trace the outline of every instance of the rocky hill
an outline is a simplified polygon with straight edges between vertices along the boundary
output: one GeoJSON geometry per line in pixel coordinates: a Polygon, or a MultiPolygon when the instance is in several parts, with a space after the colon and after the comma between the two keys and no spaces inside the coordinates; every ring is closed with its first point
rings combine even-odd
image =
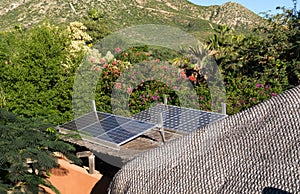
{"type": "Polygon", "coordinates": [[[107,21],[109,22],[112,30],[132,25],[149,23],[166,24],[184,28],[189,31],[198,31],[206,32],[211,29],[211,25],[224,24],[234,27],[251,27],[262,23],[262,18],[241,5],[236,3],[230,2],[220,6],[199,6],[191,3],[186,0],[68,0],[0,0],[0,23],[1,29],[9,28],[19,24],[26,25],[31,25],[45,19],[57,22],[67,22],[81,19],[86,14],[87,10],[96,9],[102,12],[107,21]]]}

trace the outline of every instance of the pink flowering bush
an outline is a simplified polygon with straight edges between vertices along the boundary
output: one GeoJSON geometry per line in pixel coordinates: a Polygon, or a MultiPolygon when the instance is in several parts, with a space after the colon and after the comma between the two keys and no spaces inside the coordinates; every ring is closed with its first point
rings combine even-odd
{"type": "Polygon", "coordinates": [[[242,77],[243,78],[239,78],[231,79],[230,82],[226,83],[227,97],[227,110],[228,114],[233,114],[241,111],[273,97],[278,96],[276,95],[282,92],[282,91],[281,87],[276,87],[272,86],[266,81],[261,80],[259,81],[254,81],[250,78],[242,77]]]}
{"type": "MultiPolygon", "coordinates": [[[[99,82],[97,86],[96,101],[99,111],[110,112],[114,111],[115,114],[126,115],[131,115],[137,113],[150,107],[157,103],[162,103],[164,100],[166,94],[169,104],[197,108],[207,111],[220,111],[220,109],[215,110],[214,103],[220,102],[213,102],[210,90],[207,83],[205,76],[187,60],[181,61],[178,59],[174,60],[162,61],[154,56],[151,50],[141,49],[131,49],[124,51],[120,48],[116,48],[113,52],[115,58],[109,62],[101,63],[95,70],[101,66],[102,70],[99,82]],[[130,112],[126,112],[126,107],[129,107],[130,112]]],[[[254,80],[245,76],[237,77],[226,76],[224,79],[225,83],[226,94],[227,114],[234,114],[275,96],[283,91],[279,81],[273,80],[264,77],[257,80],[254,80]]]]}
{"type": "Polygon", "coordinates": [[[102,71],[100,77],[101,77],[97,85],[96,101],[98,110],[108,112],[114,111],[114,113],[128,115],[129,113],[124,112],[124,105],[128,104],[131,114],[137,113],[150,107],[154,103],[162,103],[164,99],[163,96],[166,95],[169,104],[198,108],[199,102],[196,91],[191,81],[195,81],[192,75],[187,76],[184,70],[178,71],[178,69],[167,62],[161,60],[152,55],[152,51],[142,51],[131,49],[124,51],[120,48],[114,49],[115,59],[109,63],[101,64],[102,71]],[[112,109],[111,105],[112,103],[116,105],[112,109]],[[133,65],[132,63],[137,63],[133,65]]]}
{"type": "Polygon", "coordinates": [[[178,72],[178,69],[173,67],[172,65],[167,62],[162,62],[158,59],[154,60],[146,60],[133,66],[132,68],[122,72],[115,84],[113,92],[112,101],[116,104],[120,105],[113,108],[122,112],[116,112],[123,115],[122,110],[126,109],[126,103],[130,107],[131,113],[136,113],[150,107],[154,103],[163,102],[163,96],[166,95],[170,104],[196,108],[197,104],[198,104],[195,90],[187,77],[178,72]]]}

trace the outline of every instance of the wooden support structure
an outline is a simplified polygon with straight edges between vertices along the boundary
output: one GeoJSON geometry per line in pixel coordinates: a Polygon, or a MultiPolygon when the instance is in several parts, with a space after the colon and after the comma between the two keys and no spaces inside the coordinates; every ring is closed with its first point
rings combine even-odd
{"type": "Polygon", "coordinates": [[[92,152],[88,151],[85,151],[81,152],[77,152],[76,155],[78,158],[87,157],[88,157],[89,165],[89,172],[90,174],[94,174],[95,172],[95,156],[92,152]]]}

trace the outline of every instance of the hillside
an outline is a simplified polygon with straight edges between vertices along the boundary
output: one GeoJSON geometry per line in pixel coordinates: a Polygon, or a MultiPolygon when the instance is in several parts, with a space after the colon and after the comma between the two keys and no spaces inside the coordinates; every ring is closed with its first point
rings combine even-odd
{"type": "Polygon", "coordinates": [[[230,2],[220,6],[199,6],[191,3],[185,0],[72,0],[68,1],[64,0],[2,0],[0,3],[0,23],[1,29],[6,29],[14,26],[20,24],[27,26],[31,25],[45,19],[61,23],[70,21],[79,20],[85,15],[87,10],[96,9],[102,12],[106,20],[110,23],[111,30],[113,30],[132,25],[149,23],[166,24],[183,28],[188,31],[207,32],[211,30],[211,25],[220,24],[225,24],[234,27],[248,26],[253,26],[261,23],[262,18],[239,4],[230,2]]]}

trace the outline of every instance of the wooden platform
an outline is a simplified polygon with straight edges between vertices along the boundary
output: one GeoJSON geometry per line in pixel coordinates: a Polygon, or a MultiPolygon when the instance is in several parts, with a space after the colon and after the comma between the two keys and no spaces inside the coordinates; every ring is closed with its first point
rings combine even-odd
{"type": "MultiPolygon", "coordinates": [[[[141,153],[155,148],[163,145],[162,136],[158,129],[153,129],[123,145],[116,148],[107,146],[90,141],[86,140],[70,138],[66,139],[65,140],[71,143],[81,146],[85,147],[94,153],[98,158],[102,159],[106,162],[114,162],[116,166],[122,166],[128,161],[132,159],[141,153]]],[[[171,132],[167,130],[165,132],[165,143],[169,142],[173,140],[182,136],[182,135],[171,132]]],[[[68,133],[68,130],[58,129],[63,133],[68,133]]]]}

